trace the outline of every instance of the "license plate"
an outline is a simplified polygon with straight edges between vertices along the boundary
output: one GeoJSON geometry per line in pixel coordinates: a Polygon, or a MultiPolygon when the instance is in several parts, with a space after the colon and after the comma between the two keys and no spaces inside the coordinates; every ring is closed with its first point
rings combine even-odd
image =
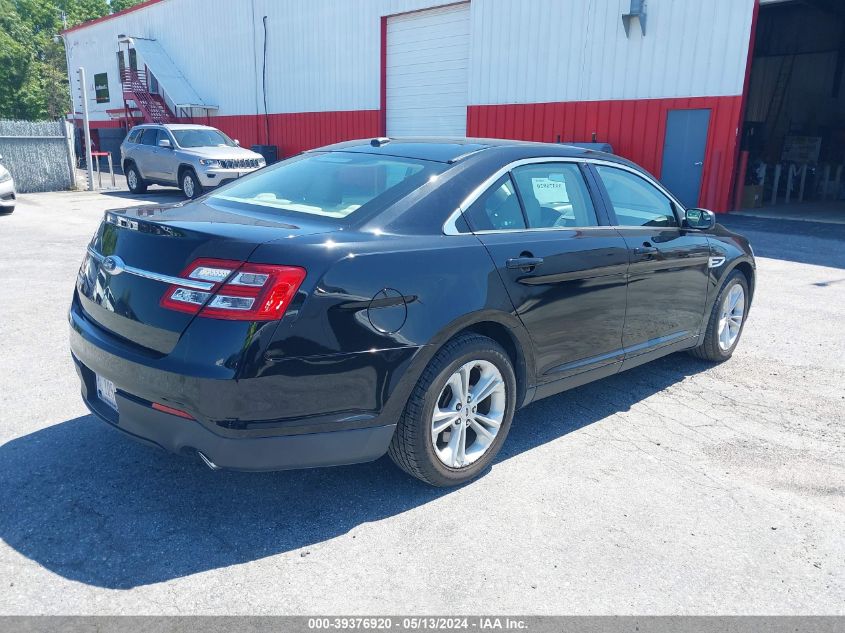
{"type": "Polygon", "coordinates": [[[116,388],[113,382],[98,375],[96,377],[97,394],[99,399],[104,402],[116,411],[118,410],[115,396],[116,392],[116,388]]]}

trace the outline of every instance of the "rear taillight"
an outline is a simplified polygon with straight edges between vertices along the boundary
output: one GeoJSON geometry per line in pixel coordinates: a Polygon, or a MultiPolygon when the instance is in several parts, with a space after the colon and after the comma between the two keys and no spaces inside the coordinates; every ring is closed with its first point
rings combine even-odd
{"type": "Polygon", "coordinates": [[[210,318],[236,320],[263,321],[281,319],[306,275],[306,271],[298,267],[245,263],[229,260],[197,259],[179,276],[189,281],[205,282],[212,285],[206,289],[197,289],[190,284],[169,286],[160,303],[165,308],[210,318]]]}

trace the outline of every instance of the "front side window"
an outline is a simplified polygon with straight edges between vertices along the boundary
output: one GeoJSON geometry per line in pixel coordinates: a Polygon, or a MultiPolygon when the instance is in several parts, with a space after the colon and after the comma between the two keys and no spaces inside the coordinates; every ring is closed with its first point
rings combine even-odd
{"type": "Polygon", "coordinates": [[[673,203],[656,187],[644,179],[626,170],[600,165],[595,166],[607,191],[616,215],[618,226],[639,226],[672,227],[678,226],[673,203]]]}
{"type": "Polygon", "coordinates": [[[486,190],[470,207],[464,215],[472,231],[507,230],[525,229],[526,225],[515,187],[509,174],[505,174],[493,185],[486,190]]]}
{"type": "Polygon", "coordinates": [[[145,128],[138,142],[144,145],[154,146],[157,145],[159,130],[155,128],[145,128]]]}
{"type": "Polygon", "coordinates": [[[548,163],[524,165],[514,169],[512,173],[522,199],[529,229],[545,228],[588,227],[597,225],[596,213],[583,176],[578,165],[574,163],[552,162],[548,163]]]}
{"type": "Polygon", "coordinates": [[[340,219],[359,211],[373,210],[387,205],[426,183],[428,179],[441,173],[447,165],[423,160],[349,152],[331,152],[318,154],[309,154],[284,161],[239,180],[210,197],[211,201],[242,204],[283,212],[298,213],[340,219]]]}
{"type": "Polygon", "coordinates": [[[185,129],[172,131],[178,145],[183,148],[214,147],[232,147],[236,146],[235,142],[222,132],[218,130],[208,129],[185,129]]]}

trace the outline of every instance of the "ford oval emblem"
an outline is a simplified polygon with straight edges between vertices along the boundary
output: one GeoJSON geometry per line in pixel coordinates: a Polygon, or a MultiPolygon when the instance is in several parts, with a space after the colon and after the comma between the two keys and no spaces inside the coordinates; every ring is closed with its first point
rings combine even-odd
{"type": "Polygon", "coordinates": [[[102,269],[107,273],[111,275],[117,275],[125,271],[125,265],[122,259],[117,256],[107,256],[102,263],[102,269]]]}

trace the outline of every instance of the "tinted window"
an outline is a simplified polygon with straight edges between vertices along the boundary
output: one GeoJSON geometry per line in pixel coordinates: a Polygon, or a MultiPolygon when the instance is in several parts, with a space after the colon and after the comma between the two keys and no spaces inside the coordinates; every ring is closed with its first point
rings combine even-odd
{"type": "Polygon", "coordinates": [[[336,218],[344,218],[360,209],[374,209],[383,204],[388,204],[419,187],[446,168],[444,164],[412,159],[356,153],[331,152],[320,154],[310,154],[285,161],[241,179],[222,189],[209,199],[253,205],[285,212],[299,213],[336,218]]]}
{"type": "Polygon", "coordinates": [[[159,131],[156,129],[148,128],[143,130],[143,132],[138,142],[145,145],[149,145],[153,146],[157,144],[157,142],[159,131]]]}
{"type": "Polygon", "coordinates": [[[512,173],[524,206],[529,228],[545,228],[584,227],[597,225],[596,213],[582,174],[578,165],[573,163],[553,162],[549,163],[525,165],[514,169],[512,173]]]}
{"type": "Polygon", "coordinates": [[[143,132],[143,128],[135,128],[130,132],[128,136],[127,141],[131,143],[137,143],[142,132],[143,132]]]}
{"type": "Polygon", "coordinates": [[[181,130],[172,130],[179,147],[187,148],[206,147],[235,146],[235,142],[219,130],[209,129],[185,129],[181,130]]]}
{"type": "Polygon", "coordinates": [[[472,231],[526,229],[526,224],[515,188],[510,176],[506,174],[484,192],[470,207],[464,215],[472,231]]]}
{"type": "Polygon", "coordinates": [[[618,226],[650,226],[667,227],[678,226],[671,201],[659,190],[644,179],[630,172],[616,168],[597,165],[596,168],[608,193],[616,215],[618,226]]]}

